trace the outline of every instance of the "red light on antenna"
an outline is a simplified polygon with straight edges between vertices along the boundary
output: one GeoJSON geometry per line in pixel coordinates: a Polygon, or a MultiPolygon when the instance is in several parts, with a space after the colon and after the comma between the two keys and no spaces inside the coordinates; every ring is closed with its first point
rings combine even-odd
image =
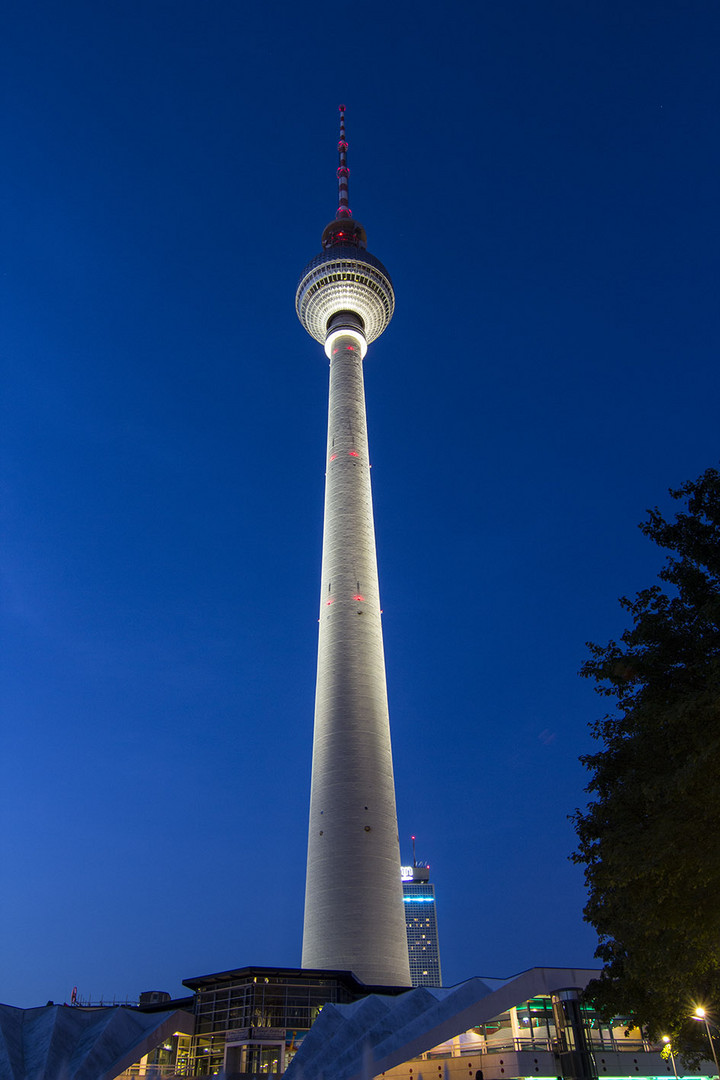
{"type": "Polygon", "coordinates": [[[334,453],[330,456],[330,459],[328,460],[332,461],[336,459],[338,454],[334,453]]]}
{"type": "Polygon", "coordinates": [[[326,602],[326,606],[329,606],[334,602],[333,598],[329,598],[326,602]]]}
{"type": "Polygon", "coordinates": [[[346,106],[344,104],[340,104],[342,105],[339,105],[339,110],[340,112],[344,112],[346,110],[346,106]]]}
{"type": "Polygon", "coordinates": [[[358,593],[353,596],[353,600],[360,602],[364,602],[365,598],[360,594],[358,593]]]}
{"type": "Polygon", "coordinates": [[[349,452],[349,456],[358,457],[360,456],[358,452],[354,450],[350,450],[349,452]]]}

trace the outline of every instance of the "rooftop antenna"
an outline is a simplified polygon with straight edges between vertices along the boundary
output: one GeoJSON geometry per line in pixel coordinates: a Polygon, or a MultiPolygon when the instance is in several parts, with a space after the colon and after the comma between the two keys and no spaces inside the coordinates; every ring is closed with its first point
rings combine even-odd
{"type": "Polygon", "coordinates": [[[415,840],[416,840],[415,836],[410,837],[412,841],[413,857],[413,868],[417,867],[415,848],[415,840]]]}
{"type": "Polygon", "coordinates": [[[352,213],[349,207],[349,170],[347,166],[347,153],[348,145],[345,132],[345,105],[340,105],[340,137],[338,143],[338,151],[339,165],[337,171],[339,194],[339,202],[336,219],[352,218],[352,213]]]}
{"type": "MultiPolygon", "coordinates": [[[[322,248],[326,251],[336,246],[367,249],[367,234],[361,223],[353,219],[352,211],[349,206],[349,169],[347,165],[347,152],[348,146],[345,130],[345,105],[340,105],[340,137],[338,143],[338,156],[339,164],[337,169],[338,191],[338,206],[335,218],[325,227],[321,239],[322,248]]],[[[317,340],[323,340],[327,313],[323,313],[323,335],[317,340]]]]}

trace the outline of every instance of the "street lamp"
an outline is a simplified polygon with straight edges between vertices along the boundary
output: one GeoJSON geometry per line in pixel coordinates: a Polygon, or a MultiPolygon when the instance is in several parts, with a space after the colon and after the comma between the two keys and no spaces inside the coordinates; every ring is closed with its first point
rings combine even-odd
{"type": "Polygon", "coordinates": [[[672,1048],[671,1040],[669,1036],[665,1035],[662,1036],[662,1040],[666,1045],[672,1064],[675,1080],[678,1080],[678,1076],[674,1054],[672,1048]]]}
{"type": "Polygon", "coordinates": [[[693,1019],[704,1023],[707,1036],[710,1046],[718,1079],[720,1080],[720,1069],[713,1041],[711,1036],[708,1019],[704,1008],[700,1007],[696,1007],[695,1012],[692,1016],[693,1019]]]}

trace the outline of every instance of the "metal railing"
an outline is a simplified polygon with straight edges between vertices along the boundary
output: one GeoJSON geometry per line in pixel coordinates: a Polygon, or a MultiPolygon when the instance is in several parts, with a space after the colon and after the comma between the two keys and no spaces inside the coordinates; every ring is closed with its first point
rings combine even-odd
{"type": "MultiPolygon", "coordinates": [[[[461,1055],[530,1052],[556,1052],[559,1048],[556,1040],[545,1038],[533,1038],[511,1038],[498,1042],[489,1043],[484,1039],[471,1046],[463,1045],[460,1050],[461,1055]]],[[[591,1037],[589,1041],[591,1052],[659,1052],[661,1047],[647,1040],[617,1039],[611,1036],[605,1036],[601,1039],[591,1037]]],[[[452,1056],[449,1052],[435,1056],[452,1056]]]]}
{"type": "Polygon", "coordinates": [[[178,1065],[165,1065],[135,1064],[126,1070],[118,1076],[117,1080],[176,1080],[180,1077],[184,1077],[190,1075],[187,1071],[181,1072],[178,1065]]]}

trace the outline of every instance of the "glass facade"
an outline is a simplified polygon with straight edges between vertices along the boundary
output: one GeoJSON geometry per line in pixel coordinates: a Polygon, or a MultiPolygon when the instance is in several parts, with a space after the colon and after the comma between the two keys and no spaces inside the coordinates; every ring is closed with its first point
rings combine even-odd
{"type": "Polygon", "coordinates": [[[354,997],[335,980],[327,978],[312,984],[302,977],[238,976],[236,981],[198,989],[196,1003],[196,1033],[203,1034],[223,1030],[280,1028],[293,1030],[299,1037],[308,1030],[325,1002],[351,1001],[354,997]]]}
{"type": "Polygon", "coordinates": [[[246,968],[186,981],[185,985],[195,991],[195,1036],[191,1039],[187,1059],[187,1076],[218,1075],[252,1077],[266,1077],[283,1074],[303,1038],[325,1004],[351,1002],[362,996],[364,988],[348,973],[304,972],[298,969],[246,968]]]}
{"type": "MultiPolygon", "coordinates": [[[[472,1030],[483,1052],[492,1053],[537,1050],[555,1051],[560,1038],[556,1026],[551,997],[539,996],[529,1000],[481,1025],[472,1030]]],[[[588,1042],[593,1051],[604,1049],[608,1051],[639,1051],[648,1050],[649,1044],[643,1040],[639,1029],[629,1027],[626,1020],[618,1018],[609,1023],[600,1020],[590,1006],[583,1004],[579,1007],[588,1042]]]]}
{"type": "Polygon", "coordinates": [[[431,986],[438,987],[442,985],[436,908],[434,886],[427,881],[402,881],[405,911],[411,980],[413,986],[431,986]]]}
{"type": "MultiPolygon", "coordinates": [[[[123,1080],[175,1080],[179,1077],[223,1076],[227,1080],[259,1080],[281,1076],[325,1003],[347,1003],[363,998],[368,991],[350,973],[254,968],[220,973],[185,982],[195,990],[196,1033],[192,1036],[178,1032],[160,1042],[145,1058],[122,1074],[123,1080]]],[[[560,1059],[571,1050],[565,1022],[558,1030],[558,1011],[549,995],[538,995],[498,1014],[387,1073],[387,1080],[412,1080],[421,1072],[421,1061],[445,1059],[442,1068],[451,1067],[446,1080],[467,1080],[479,1070],[490,1080],[504,1080],[524,1063],[524,1075],[532,1074],[536,1080],[553,1080],[561,1074],[568,1079],[591,1076],[605,1080],[670,1074],[670,1065],[659,1061],[659,1046],[642,1039],[642,1033],[620,1017],[609,1023],[600,1020],[593,1009],[579,1001],[573,1045],[580,1025],[584,1031],[583,1040],[594,1061],[594,1070],[581,1073],[560,1059]],[[618,1064],[617,1052],[627,1053],[628,1068],[618,1064]],[[468,1071],[454,1070],[454,1059],[460,1059],[468,1071]],[[532,1054],[532,1058],[514,1056],[532,1054]]],[[[426,882],[403,883],[414,887],[408,910],[416,903],[423,912],[410,916],[420,944],[417,955],[424,960],[420,975],[429,978],[427,921],[432,887],[426,882]]],[[[703,1077],[699,1070],[687,1075],[703,1077]]]]}

